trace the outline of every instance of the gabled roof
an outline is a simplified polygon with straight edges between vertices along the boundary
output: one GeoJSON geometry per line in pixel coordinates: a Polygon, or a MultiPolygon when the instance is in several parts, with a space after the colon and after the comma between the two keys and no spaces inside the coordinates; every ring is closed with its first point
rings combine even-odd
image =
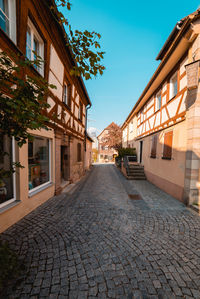
{"type": "Polygon", "coordinates": [[[102,135],[105,130],[109,130],[109,128],[114,124],[115,125],[117,124],[113,122],[110,124],[105,128],[103,130],[97,137],[97,139],[102,135]]]}
{"type": "Polygon", "coordinates": [[[161,60],[161,62],[156,70],[148,83],[131,111],[125,121],[121,127],[123,129],[124,127],[132,116],[137,107],[140,103],[150,88],[154,81],[160,73],[179,43],[184,35],[189,29],[192,22],[196,19],[200,17],[200,9],[197,9],[196,11],[191,14],[190,14],[179,21],[174,28],[163,46],[156,58],[157,60],[161,60]]]}

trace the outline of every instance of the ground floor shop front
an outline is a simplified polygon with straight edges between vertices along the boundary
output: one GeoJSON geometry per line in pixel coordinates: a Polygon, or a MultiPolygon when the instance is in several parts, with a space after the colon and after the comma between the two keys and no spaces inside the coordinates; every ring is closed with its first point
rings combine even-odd
{"type": "Polygon", "coordinates": [[[50,129],[52,130],[40,130],[31,132],[33,139],[28,142],[21,148],[18,147],[15,141],[5,136],[2,143],[2,150],[8,153],[0,160],[0,167],[9,170],[10,166],[13,162],[20,162],[23,168],[17,168],[15,173],[7,178],[3,178],[0,182],[0,232],[5,230],[53,196],[62,192],[66,185],[79,180],[84,173],[84,140],[50,129]]]}

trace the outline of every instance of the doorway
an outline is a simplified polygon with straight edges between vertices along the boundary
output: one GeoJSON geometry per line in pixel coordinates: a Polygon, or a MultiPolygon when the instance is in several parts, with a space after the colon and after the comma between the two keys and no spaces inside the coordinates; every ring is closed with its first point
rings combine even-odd
{"type": "Polygon", "coordinates": [[[66,146],[61,146],[61,179],[62,183],[64,181],[68,181],[69,179],[69,162],[68,147],[66,146]]]}
{"type": "Polygon", "coordinates": [[[140,161],[138,162],[142,163],[142,159],[143,147],[143,141],[140,141],[140,161]]]}

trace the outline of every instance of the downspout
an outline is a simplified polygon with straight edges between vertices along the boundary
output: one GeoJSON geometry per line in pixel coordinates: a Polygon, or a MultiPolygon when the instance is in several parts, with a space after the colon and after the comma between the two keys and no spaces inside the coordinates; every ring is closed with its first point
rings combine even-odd
{"type": "Polygon", "coordinates": [[[84,138],[85,136],[84,141],[85,145],[84,143],[85,147],[85,153],[86,151],[86,145],[87,131],[87,121],[88,111],[91,107],[93,105],[89,104],[90,105],[86,107],[86,111],[85,122],[85,134],[84,138]]]}

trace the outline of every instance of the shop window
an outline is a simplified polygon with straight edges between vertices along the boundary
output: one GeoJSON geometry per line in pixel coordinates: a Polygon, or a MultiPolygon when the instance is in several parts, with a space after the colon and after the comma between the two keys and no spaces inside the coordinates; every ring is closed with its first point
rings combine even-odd
{"type": "Polygon", "coordinates": [[[157,143],[157,135],[154,135],[152,138],[151,150],[151,154],[150,157],[152,158],[156,158],[157,143]]]}
{"type": "Polygon", "coordinates": [[[28,144],[28,156],[29,178],[29,190],[34,190],[40,186],[49,183],[51,179],[50,172],[50,167],[51,147],[51,143],[49,139],[41,137],[34,137],[33,141],[29,141],[28,144]]]}
{"type": "Polygon", "coordinates": [[[79,142],[77,145],[77,161],[80,162],[82,161],[81,149],[81,145],[79,142]]]}
{"type": "Polygon", "coordinates": [[[176,96],[176,95],[178,91],[178,83],[177,85],[178,80],[177,75],[177,71],[172,77],[170,81],[170,99],[176,96]]]}
{"type": "Polygon", "coordinates": [[[173,135],[173,131],[172,131],[165,133],[164,137],[164,141],[163,156],[162,158],[165,159],[171,160],[172,154],[172,145],[173,135]]]}
{"type": "Polygon", "coordinates": [[[12,39],[15,44],[16,42],[16,1],[14,0],[0,0],[0,26],[3,31],[12,39]]]}
{"type": "MultiPolygon", "coordinates": [[[[15,160],[14,159],[14,141],[10,138],[4,135],[2,139],[1,137],[0,148],[0,169],[4,169],[4,170],[9,172],[11,169],[12,165],[15,160]]],[[[15,174],[11,175],[10,174],[7,178],[3,176],[3,179],[0,179],[0,208],[15,200],[15,174]]]]}
{"type": "MultiPolygon", "coordinates": [[[[26,57],[30,60],[35,60],[37,56],[40,56],[43,61],[44,59],[44,42],[33,24],[29,19],[28,22],[27,28],[26,45],[26,57]]],[[[34,65],[35,69],[43,76],[44,76],[44,64],[43,62],[39,65],[34,65]]]]}
{"type": "Polygon", "coordinates": [[[69,84],[65,83],[64,82],[63,93],[63,102],[67,105],[70,110],[71,108],[71,88],[69,84]]]}

